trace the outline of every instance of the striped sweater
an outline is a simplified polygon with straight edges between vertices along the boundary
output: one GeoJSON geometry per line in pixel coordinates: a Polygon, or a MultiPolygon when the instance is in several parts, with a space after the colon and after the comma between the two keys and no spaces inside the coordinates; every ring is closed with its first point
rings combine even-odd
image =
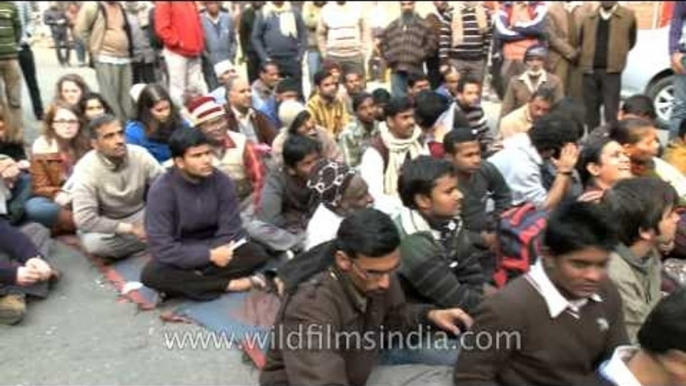
{"type": "Polygon", "coordinates": [[[426,58],[434,54],[437,44],[435,40],[435,36],[428,22],[416,14],[413,14],[409,20],[404,21],[402,16],[394,21],[382,32],[381,37],[380,50],[383,58],[394,71],[417,72],[422,71],[423,63],[426,58]]]}
{"type": "Polygon", "coordinates": [[[322,8],[321,14],[317,29],[317,37],[319,50],[325,56],[343,57],[346,58],[362,55],[367,44],[367,38],[370,34],[359,7],[354,6],[350,4],[340,5],[336,3],[330,2],[322,8]]]}
{"type": "Polygon", "coordinates": [[[461,60],[484,60],[488,55],[492,34],[491,14],[485,9],[479,5],[480,9],[476,7],[468,8],[463,5],[459,5],[455,10],[451,9],[441,15],[441,28],[439,42],[439,56],[443,64],[447,64],[448,59],[461,60]],[[459,28],[460,23],[453,23],[453,17],[461,17],[462,36],[461,43],[454,44],[456,28],[459,28]],[[480,28],[477,13],[481,13],[485,18],[485,25],[480,28]]]}
{"type": "Polygon", "coordinates": [[[18,58],[18,46],[22,33],[21,23],[18,10],[15,4],[12,2],[3,1],[5,2],[0,2],[0,60],[13,59],[18,58]]]}
{"type": "Polygon", "coordinates": [[[462,106],[457,100],[454,104],[454,120],[452,128],[470,128],[475,131],[483,152],[487,155],[494,142],[494,138],[493,134],[488,126],[484,110],[480,105],[474,106],[462,106]]]}

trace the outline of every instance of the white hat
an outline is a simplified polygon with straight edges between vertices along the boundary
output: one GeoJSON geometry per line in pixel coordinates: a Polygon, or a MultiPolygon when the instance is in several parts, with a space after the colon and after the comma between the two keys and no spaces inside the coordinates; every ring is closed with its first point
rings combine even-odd
{"type": "Polygon", "coordinates": [[[221,78],[221,77],[225,72],[233,70],[235,71],[235,67],[231,61],[229,60],[224,60],[215,64],[214,67],[215,74],[217,78],[221,78]]]}
{"type": "Polygon", "coordinates": [[[287,100],[282,103],[281,104],[278,111],[278,117],[281,122],[282,127],[289,128],[294,121],[300,113],[306,110],[305,106],[299,102],[291,100],[287,100]]]}
{"type": "Polygon", "coordinates": [[[141,93],[142,93],[143,89],[148,85],[144,83],[136,83],[138,84],[133,85],[130,90],[130,95],[134,102],[137,103],[141,93]]]}

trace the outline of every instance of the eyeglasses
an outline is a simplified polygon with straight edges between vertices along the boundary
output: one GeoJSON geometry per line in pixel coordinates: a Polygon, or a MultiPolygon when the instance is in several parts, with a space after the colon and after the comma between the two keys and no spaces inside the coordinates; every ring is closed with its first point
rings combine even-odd
{"type": "Polygon", "coordinates": [[[395,272],[401,267],[400,261],[396,266],[389,270],[385,271],[368,270],[363,268],[358,265],[354,259],[349,259],[353,267],[357,269],[361,275],[365,280],[372,280],[377,281],[383,279],[386,275],[391,275],[395,272]]]}
{"type": "Polygon", "coordinates": [[[79,121],[77,120],[66,120],[60,119],[62,120],[55,120],[54,119],[53,124],[68,125],[75,125],[79,123],[79,121]]]}

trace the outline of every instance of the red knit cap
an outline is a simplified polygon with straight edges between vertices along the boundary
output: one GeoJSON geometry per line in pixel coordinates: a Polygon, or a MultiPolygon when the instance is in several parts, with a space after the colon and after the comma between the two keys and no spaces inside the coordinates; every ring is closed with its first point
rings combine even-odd
{"type": "Polygon", "coordinates": [[[195,125],[198,125],[216,118],[225,116],[224,108],[219,104],[210,96],[202,96],[193,99],[186,105],[193,118],[195,125]]]}

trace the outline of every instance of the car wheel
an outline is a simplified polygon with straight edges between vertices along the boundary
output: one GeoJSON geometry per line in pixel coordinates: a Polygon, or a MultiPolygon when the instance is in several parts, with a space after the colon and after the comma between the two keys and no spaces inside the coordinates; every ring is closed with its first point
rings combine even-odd
{"type": "Polygon", "coordinates": [[[673,78],[672,74],[659,80],[651,84],[646,91],[647,96],[650,97],[654,104],[659,123],[662,125],[667,125],[671,114],[674,97],[673,78]]]}

